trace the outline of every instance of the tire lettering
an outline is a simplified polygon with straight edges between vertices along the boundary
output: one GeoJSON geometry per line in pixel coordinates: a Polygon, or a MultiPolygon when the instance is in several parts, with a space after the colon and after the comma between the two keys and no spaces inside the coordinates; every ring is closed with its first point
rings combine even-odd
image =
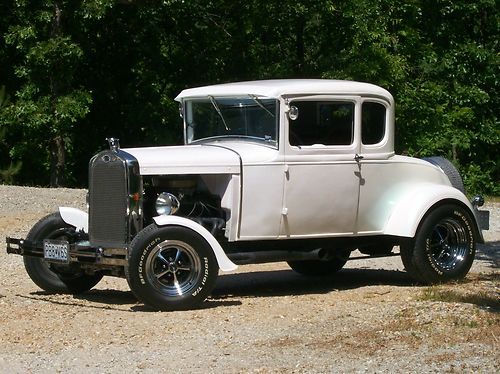
{"type": "Polygon", "coordinates": [[[428,261],[431,266],[439,275],[443,275],[444,273],[437,267],[433,258],[432,253],[430,246],[430,238],[427,238],[426,241],[426,253],[428,260],[428,261]]]}
{"type": "Polygon", "coordinates": [[[194,297],[196,296],[200,293],[206,283],[209,273],[209,265],[208,258],[206,257],[203,258],[204,264],[204,273],[203,277],[201,281],[201,285],[190,295],[194,297]]]}
{"type": "Polygon", "coordinates": [[[469,221],[465,215],[460,212],[456,211],[454,211],[454,215],[458,216],[462,221],[466,227],[470,240],[470,244],[468,250],[469,250],[469,254],[472,255],[474,251],[475,245],[473,231],[469,221]]]}
{"type": "Polygon", "coordinates": [[[144,285],[146,284],[143,273],[144,260],[145,260],[147,254],[150,250],[153,247],[159,242],[161,241],[161,238],[157,237],[146,246],[142,253],[139,261],[138,272],[140,283],[144,285]]]}

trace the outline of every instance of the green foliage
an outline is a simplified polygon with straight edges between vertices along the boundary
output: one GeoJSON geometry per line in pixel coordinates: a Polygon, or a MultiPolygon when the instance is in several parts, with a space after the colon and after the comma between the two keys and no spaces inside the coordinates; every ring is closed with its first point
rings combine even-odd
{"type": "Polygon", "coordinates": [[[5,85],[1,85],[3,86],[0,86],[0,110],[1,110],[9,104],[10,100],[10,95],[6,92],[6,88],[5,85]]]}
{"type": "MultiPolygon", "coordinates": [[[[13,183],[15,175],[19,173],[22,165],[20,161],[13,163],[11,162],[9,166],[3,169],[5,163],[9,161],[6,157],[1,157],[3,154],[7,153],[8,145],[5,141],[6,129],[0,126],[0,179],[0,183],[4,183],[9,184],[13,183]]],[[[0,88],[0,111],[3,111],[10,103],[10,95],[6,93],[6,88],[3,84],[0,88]]]]}
{"type": "Polygon", "coordinates": [[[500,196],[500,186],[498,174],[494,175],[495,171],[498,173],[498,166],[496,162],[491,160],[489,160],[481,165],[474,163],[470,163],[462,168],[462,174],[464,181],[464,183],[467,187],[469,191],[475,191],[475,193],[481,193],[496,196],[500,196]]]}
{"type": "Polygon", "coordinates": [[[181,128],[174,97],[182,88],[228,81],[273,78],[327,78],[360,80],[382,85],[394,94],[397,105],[397,152],[416,156],[442,155],[451,159],[460,169],[470,193],[499,193],[499,161],[500,127],[497,119],[499,74],[498,25],[497,0],[418,0],[294,1],[290,0],[246,1],[237,0],[147,1],[110,0],[71,1],[67,0],[31,2],[20,0],[8,0],[1,3],[0,46],[0,79],[13,97],[0,113],[0,125],[4,132],[0,168],[22,160],[22,168],[14,179],[16,183],[47,184],[55,182],[51,175],[59,171],[70,185],[85,185],[88,158],[104,146],[104,137],[115,136],[126,146],[173,144],[181,141],[181,128]],[[61,162],[68,167],[57,167],[61,162]]]}
{"type": "Polygon", "coordinates": [[[27,177],[35,170],[45,170],[48,177],[40,179],[43,184],[49,182],[54,186],[63,184],[67,173],[65,166],[68,143],[72,141],[73,126],[88,114],[92,98],[89,92],[81,87],[75,78],[79,64],[83,61],[83,51],[65,30],[66,25],[64,15],[70,8],[70,2],[56,1],[52,2],[48,1],[35,5],[20,1],[14,1],[14,16],[5,36],[6,47],[10,47],[16,51],[17,57],[12,67],[12,72],[17,78],[16,99],[1,112],[0,122],[14,139],[22,138],[11,146],[10,155],[13,159],[28,160],[23,164],[22,175],[27,177]],[[35,140],[35,144],[29,145],[24,139],[35,140]]]}
{"type": "Polygon", "coordinates": [[[19,172],[20,171],[22,166],[22,162],[20,161],[19,161],[14,164],[11,163],[6,169],[0,170],[0,182],[3,183],[7,184],[11,184],[15,181],[15,177],[19,172]]]}

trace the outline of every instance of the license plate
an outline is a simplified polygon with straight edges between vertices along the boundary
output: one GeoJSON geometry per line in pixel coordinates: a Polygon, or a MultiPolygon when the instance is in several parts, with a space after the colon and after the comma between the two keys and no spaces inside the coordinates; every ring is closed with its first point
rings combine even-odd
{"type": "Polygon", "coordinates": [[[53,240],[45,239],[43,243],[44,259],[51,262],[69,263],[69,244],[67,241],[53,240]]]}

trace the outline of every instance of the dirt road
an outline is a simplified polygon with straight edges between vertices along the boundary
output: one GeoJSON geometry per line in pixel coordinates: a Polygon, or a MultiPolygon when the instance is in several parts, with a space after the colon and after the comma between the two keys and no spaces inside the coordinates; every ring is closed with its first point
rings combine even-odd
{"type": "Polygon", "coordinates": [[[84,208],[85,190],[56,190],[0,186],[0,372],[4,373],[163,372],[321,373],[326,372],[500,372],[500,203],[490,203],[487,208],[492,209],[492,229],[487,235],[488,245],[481,246],[471,273],[465,281],[458,284],[429,287],[415,286],[403,270],[399,257],[349,262],[345,269],[331,277],[306,278],[293,273],[285,263],[243,266],[235,273],[221,275],[213,295],[199,310],[183,312],[150,312],[135,300],[124,279],[106,278],[88,293],[77,296],[45,294],[31,282],[24,270],[21,257],[5,254],[4,236],[24,237],[31,226],[41,217],[56,210],[59,205],[84,208]]]}

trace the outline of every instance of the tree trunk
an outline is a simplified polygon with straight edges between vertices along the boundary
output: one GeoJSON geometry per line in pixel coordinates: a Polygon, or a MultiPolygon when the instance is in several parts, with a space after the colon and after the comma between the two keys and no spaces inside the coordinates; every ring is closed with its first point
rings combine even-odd
{"type": "Polygon", "coordinates": [[[50,187],[59,187],[63,186],[64,182],[65,164],[65,146],[63,137],[60,135],[54,137],[51,141],[50,146],[50,157],[51,161],[50,176],[50,187]]]}
{"type": "Polygon", "coordinates": [[[452,144],[452,159],[453,163],[458,164],[458,155],[457,146],[456,144],[452,144]]]}
{"type": "MultiPolygon", "coordinates": [[[[55,131],[51,132],[53,134],[50,140],[50,187],[58,187],[62,186],[64,182],[65,164],[65,146],[63,137],[57,124],[56,111],[56,103],[60,93],[60,83],[56,74],[51,74],[50,78],[51,102],[51,112],[54,123],[55,131]]],[[[61,7],[58,1],[54,1],[53,6],[53,12],[51,36],[53,38],[59,37],[61,33],[61,7]]]]}
{"type": "Polygon", "coordinates": [[[304,19],[299,16],[299,18],[296,23],[296,40],[295,38],[296,46],[296,58],[295,73],[294,71],[296,77],[302,77],[304,74],[304,63],[305,59],[304,42],[304,33],[305,23],[304,19]]]}

